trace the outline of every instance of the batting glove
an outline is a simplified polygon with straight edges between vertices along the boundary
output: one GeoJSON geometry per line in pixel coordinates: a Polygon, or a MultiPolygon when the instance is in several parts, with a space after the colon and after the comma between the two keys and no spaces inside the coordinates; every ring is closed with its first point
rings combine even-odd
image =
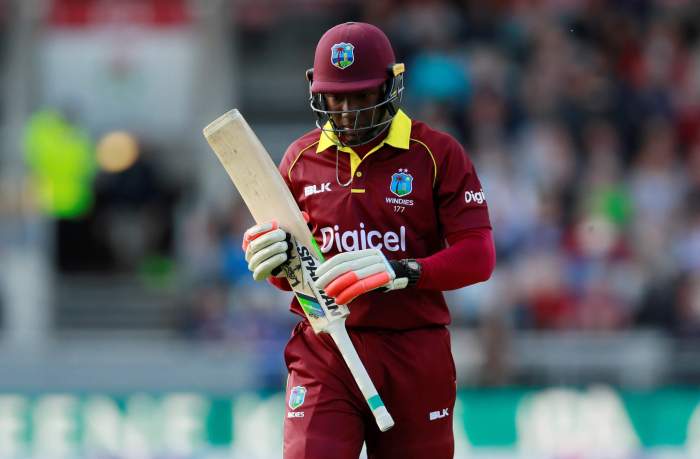
{"type": "Polygon", "coordinates": [[[275,221],[267,223],[255,225],[247,230],[244,235],[242,247],[245,252],[245,259],[248,263],[248,269],[253,273],[253,278],[257,281],[263,280],[271,276],[279,277],[283,275],[282,269],[284,264],[291,258],[292,236],[279,227],[275,221]]]}
{"type": "Polygon", "coordinates": [[[318,278],[315,283],[316,287],[324,290],[326,294],[334,298],[337,304],[347,304],[358,296],[371,290],[380,289],[386,291],[400,289],[413,285],[417,282],[420,275],[420,265],[414,259],[388,261],[379,249],[368,249],[357,251],[341,253],[326,261],[320,265],[316,272],[318,278]]]}

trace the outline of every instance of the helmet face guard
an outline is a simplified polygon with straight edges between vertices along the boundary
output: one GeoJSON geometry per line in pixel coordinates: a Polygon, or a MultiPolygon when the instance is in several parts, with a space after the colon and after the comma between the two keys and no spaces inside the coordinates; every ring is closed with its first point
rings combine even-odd
{"type": "Polygon", "coordinates": [[[339,146],[359,146],[371,142],[387,130],[400,107],[404,89],[403,75],[404,71],[404,64],[397,63],[392,65],[388,68],[383,99],[375,105],[346,111],[337,111],[328,110],[324,95],[322,92],[312,93],[313,69],[307,70],[306,74],[309,85],[309,104],[316,117],[316,126],[335,144],[339,146]],[[348,114],[354,120],[352,128],[342,128],[334,123],[333,116],[348,114]],[[354,142],[343,141],[347,134],[358,135],[359,139],[354,142]],[[370,113],[368,125],[360,125],[360,120],[370,113]]]}

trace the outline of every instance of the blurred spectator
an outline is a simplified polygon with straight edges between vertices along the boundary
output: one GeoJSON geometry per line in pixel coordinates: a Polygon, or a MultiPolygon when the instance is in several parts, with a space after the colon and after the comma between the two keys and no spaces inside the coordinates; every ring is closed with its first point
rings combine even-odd
{"type": "Polygon", "coordinates": [[[672,259],[669,255],[670,250],[670,234],[677,219],[683,199],[684,191],[683,175],[678,162],[677,144],[670,126],[666,122],[653,120],[646,125],[641,147],[636,157],[629,175],[629,183],[635,215],[635,223],[631,229],[642,264],[663,273],[673,272],[672,259]]]}
{"type": "Polygon", "coordinates": [[[693,270],[682,275],[679,280],[677,288],[676,305],[676,309],[678,317],[678,333],[682,336],[692,337],[696,338],[700,337],[700,270],[693,270]]]}
{"type": "Polygon", "coordinates": [[[180,194],[166,183],[158,173],[151,156],[153,152],[141,147],[133,158],[123,169],[110,170],[102,164],[103,169],[96,175],[93,186],[95,198],[93,207],[80,218],[58,220],[57,228],[57,246],[56,255],[59,268],[64,272],[98,271],[110,273],[138,272],[156,258],[169,258],[173,249],[174,213],[180,194]]]}

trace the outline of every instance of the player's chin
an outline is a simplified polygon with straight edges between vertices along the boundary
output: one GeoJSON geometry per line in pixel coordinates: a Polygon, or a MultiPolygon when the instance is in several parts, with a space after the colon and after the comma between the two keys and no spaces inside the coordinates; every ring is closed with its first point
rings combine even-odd
{"type": "Polygon", "coordinates": [[[339,138],[343,143],[347,144],[354,143],[360,140],[360,136],[357,132],[349,131],[345,131],[345,132],[340,133],[339,138]]]}
{"type": "Polygon", "coordinates": [[[347,131],[340,134],[339,138],[341,142],[347,145],[359,145],[367,141],[368,139],[367,133],[362,131],[347,131]]]}

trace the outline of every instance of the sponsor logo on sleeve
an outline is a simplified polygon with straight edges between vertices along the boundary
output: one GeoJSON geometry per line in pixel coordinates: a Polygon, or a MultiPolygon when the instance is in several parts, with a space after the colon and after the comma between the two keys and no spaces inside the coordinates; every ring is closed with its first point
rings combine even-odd
{"type": "Polygon", "coordinates": [[[470,190],[465,192],[465,202],[468,204],[474,203],[477,204],[482,204],[486,202],[486,198],[483,189],[476,192],[470,190]]]}

